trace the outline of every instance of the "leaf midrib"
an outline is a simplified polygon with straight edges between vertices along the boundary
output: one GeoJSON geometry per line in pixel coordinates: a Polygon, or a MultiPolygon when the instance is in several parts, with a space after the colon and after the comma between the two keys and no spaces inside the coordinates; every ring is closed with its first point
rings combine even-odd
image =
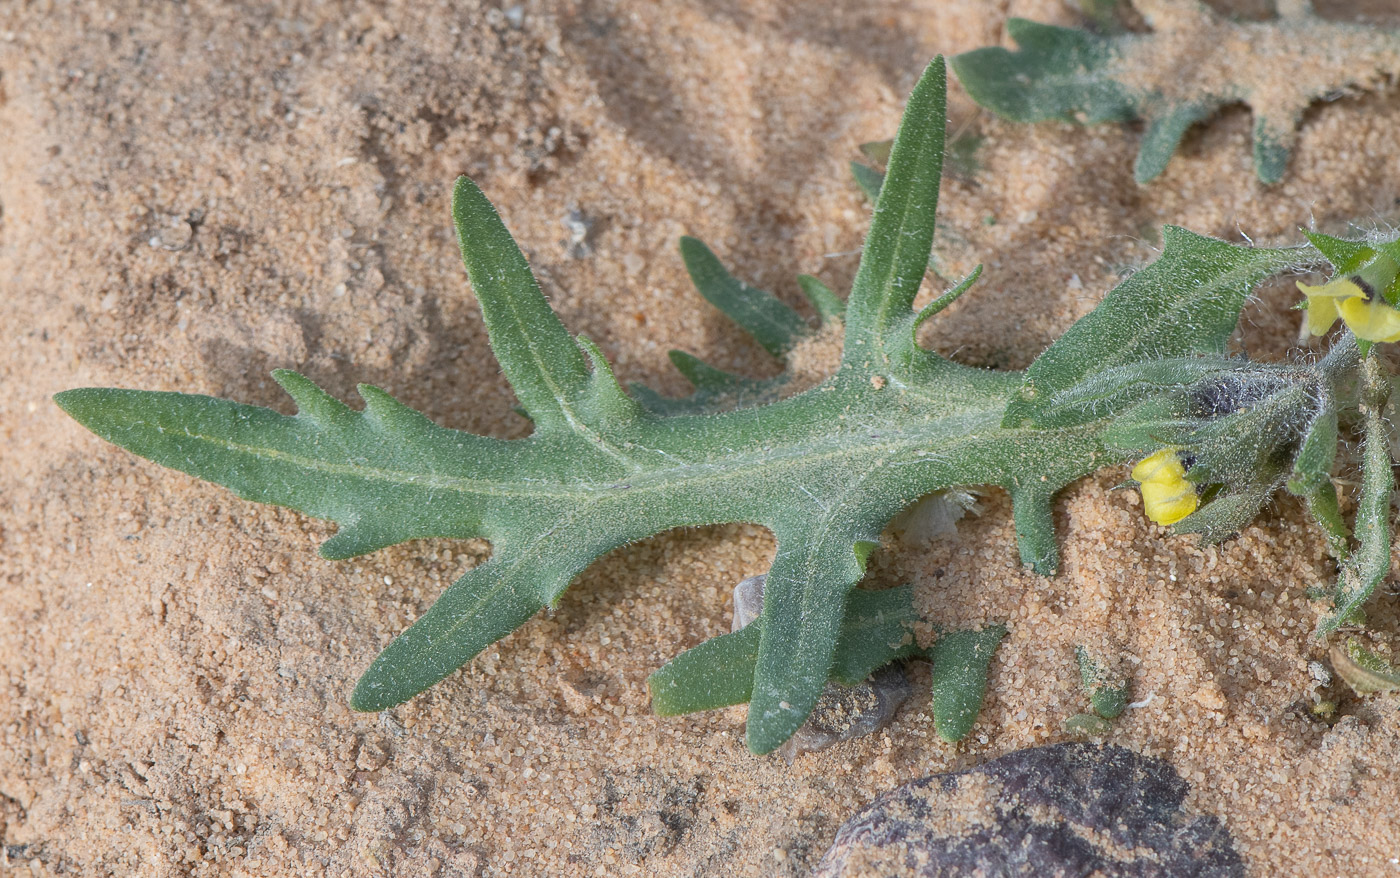
{"type": "Polygon", "coordinates": [[[768,476],[788,463],[803,468],[857,452],[872,458],[893,455],[908,448],[929,447],[931,439],[946,439],[951,435],[965,437],[981,428],[1003,432],[1010,438],[1018,432],[996,426],[1006,401],[999,398],[989,407],[965,410],[958,414],[919,423],[919,429],[891,430],[893,423],[870,429],[890,437],[886,442],[871,442],[866,432],[846,431],[784,446],[772,446],[715,460],[649,470],[604,483],[579,483],[574,472],[554,484],[523,484],[517,479],[488,479],[415,472],[410,470],[336,462],[292,453],[277,448],[252,445],[189,430],[180,430],[181,435],[233,452],[287,464],[312,472],[391,485],[479,496],[568,500],[591,496],[672,489],[742,472],[758,471],[768,476]]]}

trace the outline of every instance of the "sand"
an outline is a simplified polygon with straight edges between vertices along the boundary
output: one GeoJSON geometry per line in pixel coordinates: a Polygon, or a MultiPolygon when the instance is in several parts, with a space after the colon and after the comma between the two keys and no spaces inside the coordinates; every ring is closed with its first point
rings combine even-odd
{"type": "MultiPolygon", "coordinates": [[[[451,179],[469,172],[501,210],[567,325],[599,342],[623,380],[685,391],[664,352],[679,347],[743,374],[772,375],[777,365],[692,291],[674,245],[682,233],[704,238],[737,274],[802,309],[798,272],[848,288],[869,210],[845,169],[860,143],[892,135],[906,94],[929,57],[1001,42],[1006,15],[1070,24],[1074,13],[1055,0],[858,2],[554,0],[505,9],[473,4],[0,3],[0,612],[0,873],[24,875],[804,875],[850,813],[905,781],[1068,737],[1063,720],[1085,709],[1072,650],[1081,641],[1119,657],[1138,704],[1112,727],[1111,742],[1168,759],[1193,786],[1188,807],[1223,819],[1254,875],[1390,875],[1400,869],[1400,700],[1351,698],[1313,677],[1326,651],[1308,637],[1320,610],[1303,592],[1333,576],[1321,537],[1284,498],[1235,540],[1211,550],[1147,524],[1119,469],[1077,482],[1058,504],[1064,570],[1049,581],[1018,568],[1007,498],[989,491],[955,537],[913,547],[890,538],[872,563],[872,582],[915,582],[923,612],[942,625],[1005,621],[1011,632],[992,664],[989,702],[971,736],[955,747],[938,741],[921,694],[882,733],[787,763],[744,750],[741,709],[667,720],[650,715],[643,681],[661,662],[728,627],[727,594],[738,579],[765,571],[775,546],[763,529],[740,524],[665,534],[600,559],[561,602],[427,694],[381,716],[351,713],[346,698],[370,658],[490,547],[483,543],[418,542],[338,563],[314,554],[334,526],[249,502],[101,443],[50,403],[53,392],[93,384],[210,393],[291,411],[267,371],[292,366],[347,400],[360,380],[382,386],[442,424],[508,438],[523,435],[456,254],[448,211],[451,179]],[[1343,697],[1333,726],[1309,712],[1318,694],[1343,697]],[[582,249],[563,220],[573,210],[593,223],[582,249]]],[[[1130,177],[1139,128],[1009,125],[980,112],[954,85],[950,123],[985,137],[977,170],[946,182],[939,258],[951,273],[985,262],[984,280],[925,330],[926,341],[972,365],[1018,368],[1099,300],[1121,271],[1152,258],[1163,222],[1235,240],[1294,241],[1300,224],[1335,231],[1393,216],[1400,189],[1400,103],[1394,90],[1311,107],[1284,182],[1264,189],[1251,174],[1249,112],[1237,107],[1193,130],[1162,178],[1142,189],[1130,177]]],[[[1239,344],[1257,356],[1279,357],[1297,335],[1289,280],[1277,280],[1248,307],[1239,344]]],[[[1390,589],[1369,607],[1381,639],[1400,637],[1390,589]]]]}

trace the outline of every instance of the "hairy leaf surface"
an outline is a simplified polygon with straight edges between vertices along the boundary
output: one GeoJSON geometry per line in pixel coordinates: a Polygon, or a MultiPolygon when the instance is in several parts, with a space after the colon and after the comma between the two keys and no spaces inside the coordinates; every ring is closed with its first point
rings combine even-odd
{"type": "Polygon", "coordinates": [[[1400,32],[1318,17],[1307,3],[1280,4],[1279,17],[1264,21],[1231,20],[1196,2],[1142,4],[1152,32],[1145,33],[1116,29],[1103,33],[1046,25],[1012,17],[1005,30],[1019,48],[985,47],[955,56],[951,65],[972,99],[1006,119],[1026,123],[1056,120],[1086,124],[1143,120],[1145,124],[1133,173],[1138,183],[1150,182],[1164,171],[1190,127],[1231,103],[1245,103],[1254,110],[1253,155],[1256,175],[1264,184],[1281,181],[1306,108],[1314,101],[1332,99],[1336,94],[1379,88],[1396,78],[1400,32]],[[1257,77],[1257,70],[1307,68],[1307,74],[1285,79],[1257,77]],[[1182,76],[1184,46],[1190,46],[1192,75],[1182,76]]]}
{"type": "MultiPolygon", "coordinates": [[[[1103,440],[1116,412],[1175,386],[1197,357],[1214,358],[1205,370],[1232,368],[1219,352],[1252,283],[1271,272],[1315,257],[1296,251],[1250,250],[1172,230],[1163,259],[1131,278],[1025,373],[971,369],[918,346],[914,329],[968,287],[971,278],[918,314],[912,306],[929,261],[944,144],[945,69],[936,59],[916,87],[894,144],[853,288],[845,305],[811,277],[800,282],[823,320],[843,323],[845,351],[838,371],[817,387],[780,400],[778,383],[760,386],[678,353],[672,359],[697,388],[693,396],[675,401],[638,387],[626,394],[596,344],[570,335],[545,300],[514,240],[481,189],[464,177],[455,186],[453,214],[464,262],[497,358],[535,428],[529,438],[505,441],[439,427],[377,388],[362,386],[363,410],[352,409],[293,372],[275,374],[299,408],[295,416],[205,396],[96,388],[66,391],[55,402],[103,438],[172,468],[227,486],[246,499],[286,506],[340,524],[321,553],[340,559],[418,537],[486,538],[492,557],[451,585],[419,620],[385,648],[364,673],[350,701],[360,711],[390,708],[437,682],[558,598],[588,563],[617,547],[676,527],[748,521],[771,529],[779,545],[767,581],[761,622],[691,651],[652,685],[665,713],[748,700],[748,745],[757,753],[771,752],[803,724],[829,677],[850,680],[911,646],[881,634],[897,616],[878,610],[886,592],[853,591],[887,522],[921,496],[955,486],[995,485],[1010,492],[1022,561],[1048,574],[1058,562],[1051,503],[1062,486],[1129,453],[1103,440]],[[1084,401],[1068,417],[1042,401],[1059,396],[1084,401]],[[1169,359],[1154,372],[1136,361],[1169,359]]],[[[708,247],[689,239],[684,256],[700,291],[780,358],[810,330],[795,310],[732,277],[708,247]]],[[[980,703],[988,659],[1003,631],[992,628],[941,637],[933,654],[940,735],[952,739],[969,729],[980,703]]]]}

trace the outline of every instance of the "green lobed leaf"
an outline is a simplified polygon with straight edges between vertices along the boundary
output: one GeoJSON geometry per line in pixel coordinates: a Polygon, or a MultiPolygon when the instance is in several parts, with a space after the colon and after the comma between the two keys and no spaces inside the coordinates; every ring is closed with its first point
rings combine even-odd
{"type": "Polygon", "coordinates": [[[1007,21],[1007,32],[1019,47],[1014,52],[998,47],[981,48],[953,57],[952,66],[970,96],[979,104],[1012,121],[1028,123],[1056,120],[1086,124],[1142,119],[1146,124],[1134,169],[1136,182],[1145,183],[1161,175],[1189,127],[1231,103],[1247,103],[1254,111],[1253,154],[1256,176],[1264,185],[1281,181],[1303,116],[1296,108],[1346,92],[1370,90],[1400,72],[1394,58],[1400,32],[1317,17],[1302,0],[1272,20],[1252,21],[1225,18],[1202,3],[1188,2],[1170,15],[1142,9],[1154,30],[1145,34],[1118,27],[1102,28],[1103,33],[1045,25],[1015,18],[1007,21]],[[1307,46],[1310,76],[1266,81],[1245,75],[1183,76],[1181,46],[1192,46],[1192,66],[1226,69],[1241,63],[1238,46],[1250,46],[1247,63],[1255,69],[1284,69],[1298,66],[1300,46],[1307,46]]]}
{"type": "Polygon", "coordinates": [[[1164,172],[1169,161],[1178,148],[1188,128],[1195,123],[1208,117],[1213,111],[1213,107],[1197,104],[1182,104],[1166,108],[1148,120],[1134,165],[1134,178],[1137,183],[1146,184],[1164,172]]]}
{"type": "MultiPolygon", "coordinates": [[[[674,706],[714,704],[749,693],[748,744],[757,753],[772,751],[802,724],[829,677],[849,679],[912,644],[893,636],[902,612],[865,614],[862,601],[895,601],[897,594],[853,592],[888,520],[919,497],[956,486],[998,485],[1010,491],[1022,560],[1048,573],[1055,565],[1052,499],[1068,482],[1124,456],[1108,439],[1122,418],[1112,412],[1186,400],[1167,367],[1130,377],[1136,361],[1216,355],[1254,278],[1292,264],[1290,252],[1249,250],[1172,231],[1162,260],[1120,285],[1069,342],[1052,348],[1031,370],[1050,395],[1088,401],[1066,422],[1006,415],[1028,375],[961,367],[917,346],[913,306],[932,240],[943,140],[944,73],[936,59],[916,88],[890,157],[890,168],[844,316],[845,349],[842,370],[820,386],[788,398],[679,354],[674,362],[696,382],[697,394],[669,409],[639,389],[625,395],[597,345],[569,337],[530,274],[520,250],[479,188],[464,179],[455,188],[454,215],[466,267],[502,368],[537,430],[527,439],[504,441],[441,428],[374,387],[361,387],[365,408],[356,412],[293,372],[275,374],[300,409],[295,416],[203,396],[94,388],[59,393],[57,403],[100,436],[165,465],[229,487],[244,498],[287,506],[340,524],[322,554],[342,558],[419,537],[487,538],[492,558],[459,579],[370,665],[351,698],[357,709],[383,709],[421,692],[559,597],[589,562],[615,548],[672,528],[747,521],[771,529],[778,543],[759,627],[688,658],[714,677],[698,681],[684,662],[671,672],[691,681],[669,696],[674,706]],[[749,392],[751,405],[720,411],[720,396],[749,392]]],[[[955,739],[970,727],[984,691],[987,662],[1003,629],[947,634],[934,646],[935,716],[941,736],[955,739]]],[[[702,282],[775,352],[787,349],[800,332],[795,312],[734,284],[697,241],[688,246],[702,282]]],[[[825,320],[839,313],[838,297],[806,284],[825,320]]]]}
{"type": "Polygon", "coordinates": [[[979,104],[1012,121],[1027,123],[1058,119],[1091,123],[1132,120],[1137,112],[1131,92],[1110,75],[1110,64],[1118,55],[1114,42],[1076,29],[1046,25],[1019,18],[1007,19],[1007,34],[1018,44],[1018,52],[998,47],[981,48],[952,57],[951,66],[970,96],[979,104]]]}
{"type": "Polygon", "coordinates": [[[1004,425],[1064,423],[1057,419],[1056,395],[1101,372],[1138,362],[1192,355],[1222,355],[1246,297],[1261,280],[1308,259],[1300,249],[1241,248],[1169,225],[1163,230],[1164,248],[1161,257],[1117,286],[1092,313],[1076,323],[1030,365],[1020,397],[1008,407],[1004,425]]]}

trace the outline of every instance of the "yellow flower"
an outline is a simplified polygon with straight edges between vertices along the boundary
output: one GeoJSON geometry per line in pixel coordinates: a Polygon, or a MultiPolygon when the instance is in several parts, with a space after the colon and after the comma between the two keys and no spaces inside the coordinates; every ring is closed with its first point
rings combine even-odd
{"type": "Polygon", "coordinates": [[[1163,448],[1138,463],[1131,473],[1131,477],[1139,482],[1145,513],[1150,520],[1161,525],[1171,525],[1185,518],[1197,509],[1199,501],[1195,486],[1185,478],[1186,469],[1174,448],[1163,448]]]}
{"type": "Polygon", "coordinates": [[[1353,274],[1336,278],[1326,284],[1314,286],[1298,282],[1297,286],[1307,298],[1308,328],[1311,334],[1320,336],[1326,333],[1339,317],[1359,340],[1371,342],[1400,342],[1400,312],[1390,305],[1381,291],[1393,284],[1400,266],[1386,254],[1379,254],[1353,274]]]}

